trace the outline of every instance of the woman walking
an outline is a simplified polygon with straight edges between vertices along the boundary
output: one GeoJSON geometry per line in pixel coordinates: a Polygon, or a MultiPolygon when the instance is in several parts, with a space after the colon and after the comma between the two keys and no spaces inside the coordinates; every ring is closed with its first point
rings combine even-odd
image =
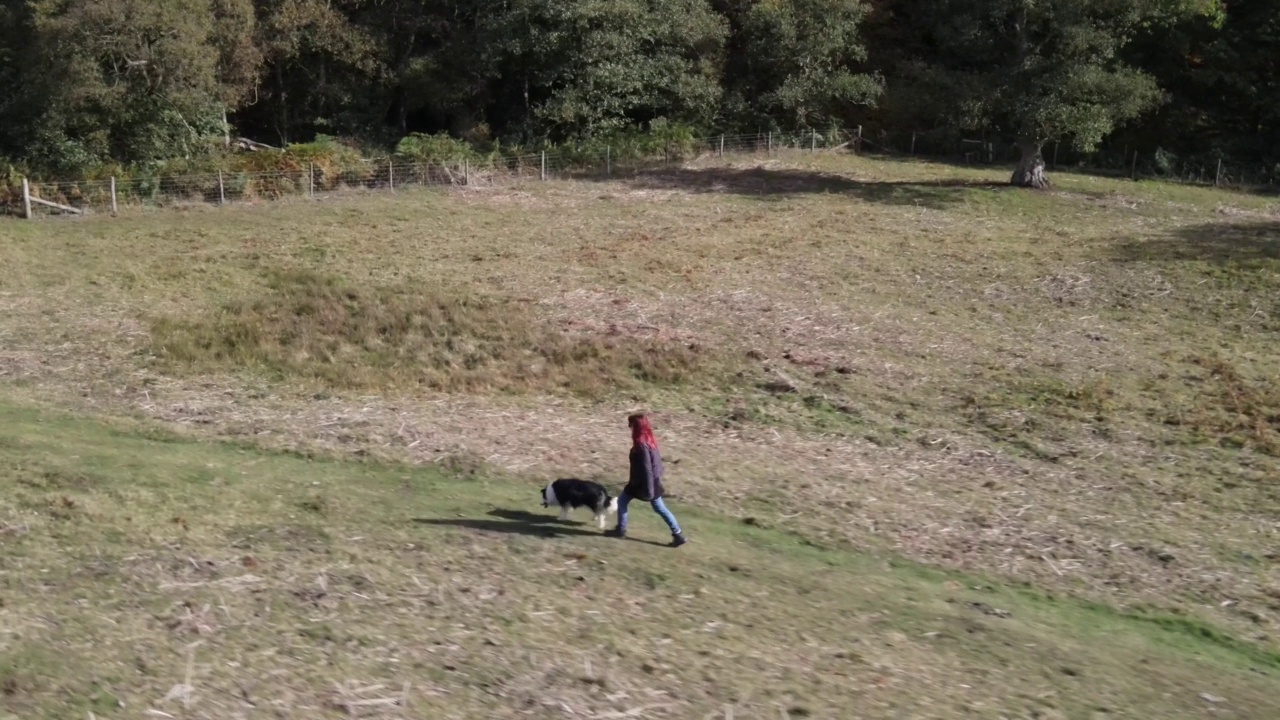
{"type": "Polygon", "coordinates": [[[673,537],[671,547],[679,547],[687,542],[675,518],[663,501],[664,489],[661,481],[664,470],[658,446],[648,417],[643,414],[633,414],[628,417],[628,424],[631,430],[633,444],[630,454],[630,474],[628,483],[619,496],[617,506],[618,520],[617,527],[607,534],[611,536],[621,538],[626,536],[628,505],[632,499],[638,499],[649,503],[668,525],[673,537]]]}

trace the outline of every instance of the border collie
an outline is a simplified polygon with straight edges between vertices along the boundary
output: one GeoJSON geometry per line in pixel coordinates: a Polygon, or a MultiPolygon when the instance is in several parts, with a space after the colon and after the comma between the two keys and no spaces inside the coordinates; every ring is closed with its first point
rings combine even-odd
{"type": "Polygon", "coordinates": [[[617,511],[617,498],[611,496],[605,487],[599,483],[572,478],[562,478],[554,481],[541,491],[542,507],[560,507],[559,521],[568,520],[570,510],[582,507],[590,508],[593,512],[598,527],[603,530],[606,523],[607,515],[617,511]]]}

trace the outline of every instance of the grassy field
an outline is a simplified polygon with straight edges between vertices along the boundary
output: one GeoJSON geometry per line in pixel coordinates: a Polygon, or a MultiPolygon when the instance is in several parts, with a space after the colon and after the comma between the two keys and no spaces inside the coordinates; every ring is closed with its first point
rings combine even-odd
{"type": "MultiPolygon", "coordinates": [[[[180,717],[395,713],[412,716],[702,717],[731,703],[740,717],[872,717],[1277,717],[1280,689],[1280,205],[1273,198],[1061,174],[1052,193],[1001,188],[1004,172],[800,153],[653,171],[630,177],[145,213],[121,217],[4,224],[0,244],[0,452],[9,468],[0,505],[4,547],[0,699],[15,717],[136,716],[147,706],[180,717]],[[677,552],[548,523],[535,492],[550,477],[574,474],[617,484],[625,471],[626,411],[652,409],[670,469],[674,506],[694,541],[677,552]]],[[[661,525],[641,510],[637,531],[661,542],[661,525]]]]}
{"type": "Polygon", "coordinates": [[[5,507],[0,692],[13,718],[148,717],[230,718],[398,715],[417,717],[703,717],[731,704],[737,717],[1190,717],[1215,707],[1226,717],[1276,717],[1280,655],[1231,638],[1199,621],[1172,616],[1123,615],[1110,608],[868,554],[818,548],[789,533],[746,525],[680,503],[675,506],[698,540],[677,552],[661,546],[664,530],[656,518],[637,518],[633,541],[605,539],[583,517],[564,525],[528,506],[537,488],[503,477],[262,452],[243,445],[199,443],[139,423],[102,422],[6,405],[0,412],[5,507]]]}

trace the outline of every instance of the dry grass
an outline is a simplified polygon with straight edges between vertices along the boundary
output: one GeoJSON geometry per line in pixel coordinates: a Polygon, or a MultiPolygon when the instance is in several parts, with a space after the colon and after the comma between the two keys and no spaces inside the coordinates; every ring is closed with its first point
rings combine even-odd
{"type": "Polygon", "coordinates": [[[1188,717],[1212,710],[1215,716],[1262,719],[1276,715],[1280,658],[1188,618],[1116,611],[866,554],[817,549],[792,536],[672,503],[694,540],[679,551],[654,546],[665,534],[657,518],[637,513],[628,543],[604,538],[582,516],[563,524],[534,504],[538,485],[485,475],[457,477],[432,466],[418,469],[272,454],[236,446],[195,443],[142,424],[108,424],[0,405],[0,529],[4,544],[0,694],[5,712],[21,718],[113,717],[238,718],[260,717],[607,718],[708,717],[769,718],[842,717],[854,701],[860,717],[1188,717]]]}
{"type": "Polygon", "coordinates": [[[151,322],[151,352],[160,360],[162,370],[183,374],[248,369],[282,381],[310,381],[328,389],[387,390],[402,393],[421,389],[456,392],[569,391],[589,397],[638,383],[679,385],[700,368],[698,348],[651,337],[624,337],[618,332],[595,336],[569,336],[538,320],[523,304],[502,298],[480,296],[463,289],[384,287],[363,288],[338,278],[303,269],[268,272],[266,293],[252,300],[234,300],[205,317],[161,316],[151,322]]]}
{"type": "Polygon", "coordinates": [[[1280,456],[1280,385],[1272,378],[1247,378],[1242,376],[1236,366],[1221,357],[1194,358],[1193,363],[1203,369],[1203,376],[1195,379],[1209,386],[1201,394],[1195,407],[1188,412],[1178,408],[1163,421],[1167,424],[1186,425],[1193,432],[1210,441],[1228,447],[1247,449],[1270,456],[1280,456]]]}
{"type": "Polygon", "coordinates": [[[442,460],[542,476],[567,472],[616,480],[625,469],[623,413],[641,404],[656,410],[677,493],[687,503],[798,533],[823,546],[890,550],[927,563],[1010,578],[1120,607],[1150,607],[1219,625],[1245,641],[1274,649],[1280,620],[1278,421],[1280,254],[1276,207],[1266,199],[1193,188],[1059,175],[1054,193],[1022,193],[991,185],[1005,173],[807,154],[726,166],[696,164],[609,182],[558,182],[444,194],[406,193],[326,202],[6,226],[0,294],[0,371],[13,395],[106,413],[135,413],[272,447],[327,450],[418,463],[442,460]],[[444,349],[413,318],[437,318],[473,298],[486,302],[448,331],[489,348],[482,369],[466,369],[466,354],[444,349]],[[521,375],[518,349],[575,347],[602,348],[601,360],[550,362],[544,375],[521,375]],[[262,332],[245,355],[208,353],[246,324],[262,332]],[[270,286],[280,272],[309,273],[302,296],[270,286]],[[289,312],[317,297],[341,313],[289,312]],[[156,365],[156,346],[187,347],[187,362],[172,354],[156,365]],[[632,361],[656,355],[663,372],[646,375],[632,361]],[[395,330],[388,341],[374,329],[386,319],[395,330]]]}

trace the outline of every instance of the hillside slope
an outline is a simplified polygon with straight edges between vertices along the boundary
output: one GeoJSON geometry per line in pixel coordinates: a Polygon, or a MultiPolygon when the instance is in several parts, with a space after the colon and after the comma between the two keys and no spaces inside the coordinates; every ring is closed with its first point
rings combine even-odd
{"type": "Polygon", "coordinates": [[[1,716],[14,718],[153,717],[703,717],[732,705],[734,718],[889,717],[1185,718],[1198,716],[1269,719],[1280,713],[1280,658],[1192,620],[1134,616],[981,579],[930,570],[888,557],[816,548],[789,535],[674,503],[694,541],[678,550],[657,546],[665,532],[658,519],[637,514],[630,542],[604,538],[581,518],[563,525],[536,504],[537,486],[507,478],[274,453],[174,436],[147,424],[108,422],[4,404],[0,409],[0,568],[0,666],[1,716]]]}

